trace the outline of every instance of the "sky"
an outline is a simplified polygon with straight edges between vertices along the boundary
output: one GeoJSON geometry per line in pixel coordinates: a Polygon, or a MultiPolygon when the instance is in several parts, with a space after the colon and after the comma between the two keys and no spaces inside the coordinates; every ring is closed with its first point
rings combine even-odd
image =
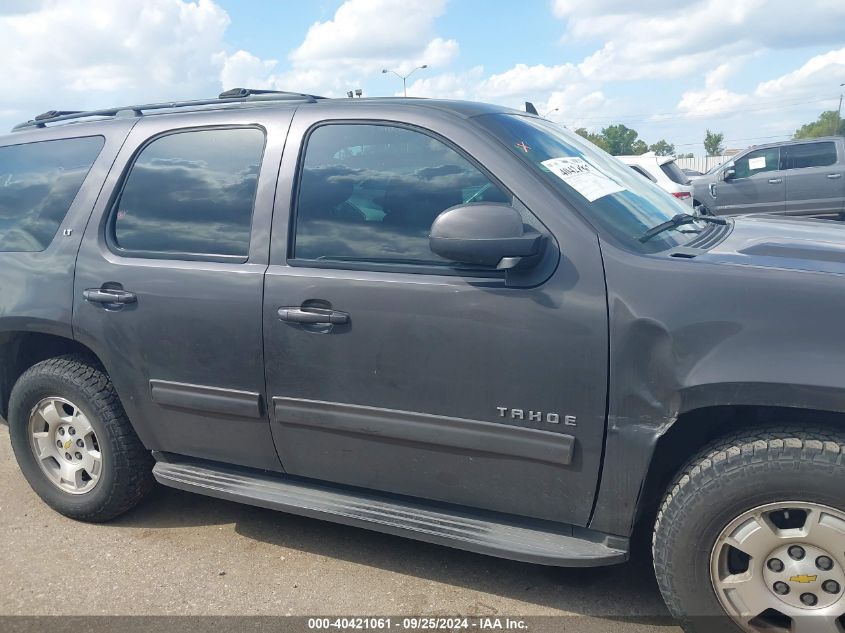
{"type": "Polygon", "coordinates": [[[388,68],[404,74],[425,63],[408,80],[409,96],[478,100],[520,108],[531,100],[542,114],[571,128],[585,127],[594,132],[617,122],[633,127],[648,144],[663,138],[675,144],[677,151],[702,154],[705,129],[724,132],[726,147],[737,148],[787,138],[802,124],[816,119],[823,110],[837,109],[845,77],[845,0],[471,0],[267,0],[0,0],[0,79],[0,131],[50,109],[89,109],[148,102],[209,97],[231,87],[271,88],[343,98],[350,89],[361,88],[366,96],[402,95],[402,79],[381,69],[388,68]]]}

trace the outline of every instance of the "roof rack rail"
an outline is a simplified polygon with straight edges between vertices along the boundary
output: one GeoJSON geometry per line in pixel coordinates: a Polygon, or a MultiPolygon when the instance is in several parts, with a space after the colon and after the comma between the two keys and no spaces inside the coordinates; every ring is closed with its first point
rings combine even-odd
{"type": "Polygon", "coordinates": [[[301,101],[313,103],[324,97],[300,93],[280,91],[251,89],[245,88],[235,88],[221,93],[217,98],[196,100],[167,102],[125,106],[87,111],[67,111],[51,110],[38,115],[33,119],[14,126],[12,132],[33,127],[45,128],[47,123],[54,123],[92,117],[115,117],[125,115],[140,117],[146,111],[197,107],[249,101],[301,101]]]}

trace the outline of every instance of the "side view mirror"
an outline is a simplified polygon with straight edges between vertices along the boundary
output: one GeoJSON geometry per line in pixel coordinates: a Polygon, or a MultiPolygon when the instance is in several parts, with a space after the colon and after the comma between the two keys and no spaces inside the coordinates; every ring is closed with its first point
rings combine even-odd
{"type": "Polygon", "coordinates": [[[449,260],[463,264],[494,267],[500,270],[513,268],[526,258],[537,256],[542,252],[543,236],[538,231],[525,230],[521,214],[512,207],[504,204],[473,203],[453,207],[443,212],[435,219],[430,231],[430,247],[433,252],[449,260]]]}
{"type": "Polygon", "coordinates": [[[727,164],[726,168],[721,172],[721,180],[725,181],[729,180],[735,177],[736,173],[735,168],[735,164],[732,162],[727,164]]]}

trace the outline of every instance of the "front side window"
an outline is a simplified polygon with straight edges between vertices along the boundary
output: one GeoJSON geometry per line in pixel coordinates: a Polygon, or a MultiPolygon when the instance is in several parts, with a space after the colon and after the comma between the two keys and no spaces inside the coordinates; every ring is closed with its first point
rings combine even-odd
{"type": "Polygon", "coordinates": [[[141,151],[130,170],[114,210],[112,237],[118,249],[138,253],[152,253],[177,257],[181,255],[218,256],[248,256],[251,224],[258,177],[265,141],[264,132],[253,128],[234,129],[213,129],[174,133],[154,140],[141,151]]]}
{"type": "Polygon", "coordinates": [[[294,257],[298,259],[403,264],[447,265],[451,264],[430,251],[428,238],[432,224],[438,215],[452,206],[475,202],[509,203],[511,198],[467,160],[444,143],[424,133],[400,127],[366,124],[329,124],[318,127],[309,135],[300,171],[296,210],[294,257]]]}
{"type": "Polygon", "coordinates": [[[779,170],[780,150],[776,148],[768,148],[752,151],[741,158],[735,161],[735,178],[746,178],[761,173],[779,170]]]}
{"type": "Polygon", "coordinates": [[[104,144],[104,137],[97,136],[38,142],[0,148],[0,252],[42,252],[50,244],[104,144]]]}
{"type": "Polygon", "coordinates": [[[796,169],[814,167],[821,167],[833,165],[837,162],[837,154],[834,142],[816,142],[785,147],[787,169],[796,169]]]}

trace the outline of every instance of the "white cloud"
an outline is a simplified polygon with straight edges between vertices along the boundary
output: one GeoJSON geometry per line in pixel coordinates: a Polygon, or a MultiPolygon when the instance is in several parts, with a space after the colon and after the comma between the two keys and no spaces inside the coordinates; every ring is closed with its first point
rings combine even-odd
{"type": "Polygon", "coordinates": [[[107,0],[56,0],[32,5],[31,10],[0,13],[0,39],[3,43],[3,53],[0,57],[0,73],[7,88],[0,97],[0,108],[15,111],[23,119],[39,113],[32,108],[57,109],[119,105],[115,100],[131,102],[208,95],[219,88],[218,76],[224,49],[223,37],[229,22],[227,13],[210,0],[187,2],[179,0],[124,0],[118,3],[107,0]]]}
{"type": "Polygon", "coordinates": [[[385,67],[405,73],[425,63],[434,70],[448,66],[459,54],[458,42],[435,36],[434,21],[445,11],[445,0],[346,0],[329,20],[315,23],[308,30],[302,42],[287,56],[291,67],[276,72],[277,64],[259,59],[243,51],[234,54],[224,65],[225,84],[263,87],[315,93],[331,96],[343,95],[349,89],[367,86],[385,67]]]}
{"type": "Polygon", "coordinates": [[[775,112],[787,104],[814,104],[817,110],[834,105],[835,97],[831,93],[832,83],[831,78],[845,77],[845,47],[813,57],[796,70],[760,83],[751,91],[744,93],[733,92],[724,87],[725,78],[736,68],[729,64],[723,64],[706,75],[704,89],[684,92],[676,108],[685,116],[695,118],[753,111],[758,113],[775,112]]]}
{"type": "Polygon", "coordinates": [[[633,80],[645,78],[680,78],[701,72],[737,57],[766,49],[784,49],[842,43],[842,34],[845,30],[845,3],[840,0],[807,0],[803,2],[780,2],[775,5],[765,0],[694,0],[671,2],[663,0],[643,0],[639,3],[620,0],[598,0],[591,2],[576,2],[572,0],[557,0],[553,6],[554,15],[566,21],[565,40],[598,41],[601,47],[579,65],[585,75],[598,80],[633,80]]]}

